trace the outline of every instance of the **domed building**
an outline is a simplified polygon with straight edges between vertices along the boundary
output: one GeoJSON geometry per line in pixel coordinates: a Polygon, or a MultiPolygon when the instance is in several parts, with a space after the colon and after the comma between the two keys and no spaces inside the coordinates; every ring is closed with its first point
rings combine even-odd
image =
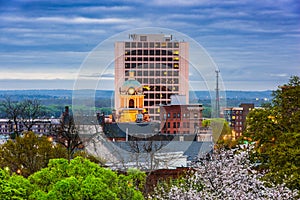
{"type": "Polygon", "coordinates": [[[118,122],[142,122],[144,119],[144,100],[143,87],[140,82],[136,81],[134,76],[134,72],[130,70],[128,80],[124,82],[122,86],[119,89],[120,98],[119,101],[120,108],[116,109],[118,110],[118,122]]]}

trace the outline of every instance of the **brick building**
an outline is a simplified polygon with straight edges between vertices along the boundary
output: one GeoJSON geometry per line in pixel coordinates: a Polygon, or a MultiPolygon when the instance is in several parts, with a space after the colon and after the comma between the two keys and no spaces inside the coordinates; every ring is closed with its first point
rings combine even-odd
{"type": "MultiPolygon", "coordinates": [[[[171,96],[171,104],[165,105],[161,105],[160,108],[161,129],[161,133],[176,134],[190,134],[199,133],[202,126],[202,112],[203,108],[201,104],[184,104],[186,103],[179,100],[177,99],[181,97],[179,96],[171,96]]],[[[182,101],[185,98],[181,98],[182,101]]]]}
{"type": "Polygon", "coordinates": [[[254,108],[254,104],[243,103],[238,107],[225,108],[223,112],[224,112],[224,117],[229,124],[230,127],[232,128],[233,136],[236,138],[240,137],[245,129],[246,116],[247,116],[250,111],[254,108]]]}

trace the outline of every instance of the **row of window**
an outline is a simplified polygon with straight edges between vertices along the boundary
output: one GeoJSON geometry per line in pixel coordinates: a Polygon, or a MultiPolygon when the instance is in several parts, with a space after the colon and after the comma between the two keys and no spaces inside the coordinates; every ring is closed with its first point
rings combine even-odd
{"type": "Polygon", "coordinates": [[[148,113],[153,114],[157,114],[157,116],[156,116],[158,120],[160,118],[160,114],[159,116],[160,111],[159,108],[149,108],[147,109],[148,113]]]}
{"type": "Polygon", "coordinates": [[[169,61],[167,62],[174,61],[179,61],[179,57],[125,57],[125,61],[157,61],[161,62],[162,61],[164,62],[169,61]]]}
{"type": "MultiPolygon", "coordinates": [[[[172,91],[174,88],[172,87],[176,87],[178,86],[173,86],[157,85],[144,85],[143,88],[144,93],[146,94],[150,93],[149,94],[156,91],[164,91],[164,93],[167,93],[172,91]]],[[[178,93],[173,93],[171,94],[171,93],[169,95],[173,95],[178,93]]],[[[161,94],[162,96],[163,94],[163,93],[161,94]]]]}
{"type": "Polygon", "coordinates": [[[177,48],[179,47],[179,43],[177,42],[125,42],[125,48],[177,48]]]}
{"type": "Polygon", "coordinates": [[[235,127],[236,132],[237,131],[241,131],[242,129],[242,127],[235,127]]]}
{"type": "MultiPolygon", "coordinates": [[[[160,76],[179,76],[179,72],[177,69],[176,71],[172,70],[165,71],[151,70],[147,71],[149,70],[136,70],[135,73],[136,78],[138,76],[157,76],[155,77],[160,76]]],[[[125,77],[129,77],[129,70],[125,70],[125,77]]]]}
{"type": "MultiPolygon", "coordinates": [[[[178,79],[177,80],[171,79],[173,80],[162,79],[156,78],[158,79],[152,78],[136,78],[137,81],[144,84],[179,84],[178,79]]],[[[178,91],[178,89],[175,89],[179,87],[177,86],[171,86],[169,86],[173,88],[171,90],[169,89],[168,89],[164,91],[178,91]],[[176,88],[174,88],[172,87],[175,87],[176,88]]],[[[128,80],[128,78],[125,78],[125,80],[128,80]]]]}
{"type": "Polygon", "coordinates": [[[150,55],[154,55],[161,56],[159,55],[167,56],[171,56],[173,55],[178,56],[179,54],[179,50],[177,49],[175,50],[167,50],[169,51],[165,50],[126,50],[125,53],[126,56],[131,55],[143,55],[147,56],[150,55]]]}
{"type": "Polygon", "coordinates": [[[165,93],[156,94],[152,93],[145,93],[144,95],[144,99],[148,99],[153,100],[154,98],[157,99],[170,99],[170,96],[174,94],[172,93],[167,94],[165,93]]]}
{"type": "MultiPolygon", "coordinates": [[[[180,131],[182,130],[178,131],[174,130],[173,131],[172,133],[169,129],[168,131],[162,131],[163,133],[170,134],[181,134],[179,133],[183,134],[187,134],[191,132],[188,131],[180,131]]],[[[179,141],[183,142],[184,141],[184,137],[181,137],[180,135],[179,140],[179,141]]]]}
{"type": "Polygon", "coordinates": [[[232,116],[232,119],[235,120],[242,120],[243,118],[243,116],[232,116]]]}
{"type": "Polygon", "coordinates": [[[242,110],[238,110],[234,111],[235,110],[225,110],[224,113],[225,111],[225,115],[239,115],[243,114],[243,111],[242,110]]]}
{"type": "MultiPolygon", "coordinates": [[[[144,106],[157,106],[162,104],[165,105],[171,102],[167,101],[167,99],[163,100],[158,100],[154,101],[154,99],[150,99],[152,100],[144,101],[144,106]]],[[[159,110],[157,110],[156,113],[159,113],[159,110]]],[[[151,113],[155,113],[153,112],[155,111],[151,112],[151,113]]]]}
{"type": "MultiPolygon", "coordinates": [[[[165,123],[163,129],[170,128],[180,128],[181,126],[182,123],[182,128],[190,128],[190,122],[172,122],[174,123],[170,122],[166,122],[168,123],[165,123]]],[[[198,126],[197,122],[196,124],[195,122],[194,127],[198,126]]]]}
{"type": "MultiPolygon", "coordinates": [[[[41,133],[45,132],[49,132],[49,130],[47,129],[34,129],[33,127],[33,131],[36,132],[41,133]]],[[[9,133],[11,130],[12,129],[2,128],[0,129],[0,133],[9,133]]],[[[24,130],[22,128],[19,129],[24,130]]]]}
{"type": "MultiPolygon", "coordinates": [[[[164,113],[163,117],[164,119],[169,118],[180,118],[180,113],[173,113],[173,115],[170,113],[166,113],[168,114],[164,113]]],[[[184,118],[188,118],[190,117],[190,113],[183,113],[182,117],[184,118]]],[[[199,116],[199,115],[198,113],[194,113],[193,117],[196,118],[200,117],[199,116]]]]}
{"type": "Polygon", "coordinates": [[[147,68],[152,69],[170,69],[174,70],[179,69],[179,64],[177,62],[171,63],[167,63],[163,64],[159,63],[128,63],[129,62],[125,63],[125,69],[149,69],[147,68]]]}

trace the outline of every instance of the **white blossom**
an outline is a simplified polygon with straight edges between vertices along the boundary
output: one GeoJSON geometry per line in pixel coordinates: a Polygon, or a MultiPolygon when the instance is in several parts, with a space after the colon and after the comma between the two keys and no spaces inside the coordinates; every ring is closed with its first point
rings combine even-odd
{"type": "Polygon", "coordinates": [[[156,193],[150,198],[155,199],[189,200],[206,199],[229,199],[238,200],[253,199],[257,200],[264,199],[274,199],[278,200],[295,199],[299,191],[292,191],[283,185],[272,185],[271,187],[267,187],[264,181],[261,180],[263,173],[256,170],[254,166],[249,159],[249,150],[234,149],[230,150],[221,149],[204,159],[200,159],[193,166],[194,174],[186,178],[186,183],[176,186],[172,186],[170,190],[166,191],[161,188],[157,188],[156,193]]]}

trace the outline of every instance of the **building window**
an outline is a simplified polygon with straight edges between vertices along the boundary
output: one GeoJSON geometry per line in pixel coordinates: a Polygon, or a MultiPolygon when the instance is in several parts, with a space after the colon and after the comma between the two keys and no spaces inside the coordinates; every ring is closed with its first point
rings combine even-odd
{"type": "Polygon", "coordinates": [[[183,142],[184,140],[184,136],[180,136],[179,139],[180,142],[183,142]]]}
{"type": "Polygon", "coordinates": [[[180,113],[178,113],[177,116],[177,118],[180,118],[180,113]]]}
{"type": "Polygon", "coordinates": [[[167,128],[170,128],[170,122],[167,123],[167,128]]]}
{"type": "Polygon", "coordinates": [[[177,128],[180,128],[180,122],[177,122],[177,128]]]}
{"type": "Polygon", "coordinates": [[[173,113],[173,118],[176,118],[177,115],[175,114],[177,113],[173,113]]]}
{"type": "Polygon", "coordinates": [[[170,113],[169,114],[168,112],[167,117],[170,118],[170,113]]]}
{"type": "Polygon", "coordinates": [[[176,128],[176,122],[173,122],[173,128],[176,128]]]}

